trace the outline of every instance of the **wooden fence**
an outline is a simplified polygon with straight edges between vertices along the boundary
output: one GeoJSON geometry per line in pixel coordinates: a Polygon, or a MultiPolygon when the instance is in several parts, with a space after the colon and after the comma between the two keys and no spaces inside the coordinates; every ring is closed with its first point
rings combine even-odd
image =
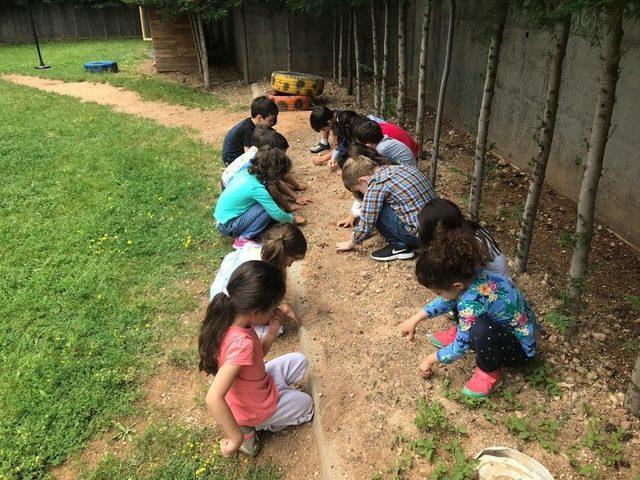
{"type": "MultiPolygon", "coordinates": [[[[32,1],[32,9],[37,31],[40,39],[45,40],[71,40],[97,38],[115,38],[142,37],[139,9],[134,6],[117,5],[101,8],[95,8],[77,5],[32,1]]],[[[0,5],[0,44],[27,43],[32,42],[33,38],[26,7],[9,5],[0,5]]]]}

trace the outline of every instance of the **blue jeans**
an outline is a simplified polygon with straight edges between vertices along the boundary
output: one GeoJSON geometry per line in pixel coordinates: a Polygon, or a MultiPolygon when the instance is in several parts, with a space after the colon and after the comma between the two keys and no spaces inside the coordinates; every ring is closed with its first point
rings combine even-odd
{"type": "Polygon", "coordinates": [[[405,226],[401,220],[393,209],[390,204],[385,204],[380,213],[375,226],[378,231],[394,249],[405,249],[403,248],[414,249],[418,247],[418,238],[407,231],[405,226]]]}
{"type": "Polygon", "coordinates": [[[217,228],[223,236],[240,237],[247,239],[252,239],[256,237],[265,230],[272,222],[271,218],[263,207],[258,202],[252,206],[243,214],[223,224],[218,224],[217,228]]]}

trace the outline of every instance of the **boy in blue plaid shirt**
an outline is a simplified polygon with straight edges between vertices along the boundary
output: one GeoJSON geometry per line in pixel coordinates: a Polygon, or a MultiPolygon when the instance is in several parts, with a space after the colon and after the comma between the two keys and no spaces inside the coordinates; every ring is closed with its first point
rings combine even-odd
{"type": "Polygon", "coordinates": [[[416,168],[402,165],[382,165],[363,155],[347,160],[342,169],[343,185],[362,201],[362,214],[350,240],[338,243],[336,247],[338,251],[349,251],[372,235],[375,228],[388,241],[387,246],[372,253],[371,257],[378,261],[387,261],[413,258],[418,244],[418,214],[424,205],[437,196],[427,177],[416,168]]]}

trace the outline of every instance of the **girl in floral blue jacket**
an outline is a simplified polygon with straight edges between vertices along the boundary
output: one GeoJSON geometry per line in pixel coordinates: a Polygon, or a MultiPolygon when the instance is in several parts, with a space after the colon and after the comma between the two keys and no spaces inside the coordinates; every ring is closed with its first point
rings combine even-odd
{"type": "Polygon", "coordinates": [[[482,268],[487,263],[488,255],[486,248],[470,233],[460,229],[446,231],[439,226],[429,247],[420,256],[415,266],[419,283],[439,296],[401,325],[402,332],[412,341],[418,324],[424,320],[446,314],[456,307],[459,313],[457,335],[451,343],[424,358],[419,367],[419,373],[425,378],[431,375],[433,366],[438,363],[451,363],[461,357],[471,348],[476,351],[476,367],[471,378],[462,391],[467,395],[474,397],[487,397],[500,383],[500,367],[505,366],[521,366],[534,357],[536,344],[535,340],[536,318],[527,301],[512,280],[482,268]]]}

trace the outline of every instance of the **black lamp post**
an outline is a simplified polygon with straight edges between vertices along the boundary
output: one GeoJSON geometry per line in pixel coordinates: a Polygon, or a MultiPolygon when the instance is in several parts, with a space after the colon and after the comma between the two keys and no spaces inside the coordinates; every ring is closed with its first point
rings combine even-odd
{"type": "Polygon", "coordinates": [[[42,57],[40,48],[36,29],[31,9],[30,0],[27,0],[27,7],[28,11],[33,32],[33,34],[36,46],[39,59],[39,65],[34,67],[37,69],[47,69],[51,66],[44,64],[42,57]]]}

